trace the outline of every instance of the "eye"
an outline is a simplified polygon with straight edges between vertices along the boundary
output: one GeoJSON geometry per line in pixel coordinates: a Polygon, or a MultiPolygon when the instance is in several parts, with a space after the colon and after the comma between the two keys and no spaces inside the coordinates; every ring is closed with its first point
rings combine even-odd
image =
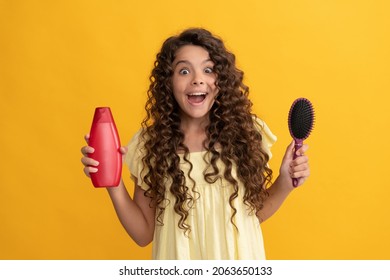
{"type": "Polygon", "coordinates": [[[212,67],[208,67],[204,69],[204,72],[208,74],[215,72],[214,71],[212,67]]]}
{"type": "Polygon", "coordinates": [[[185,69],[181,69],[179,72],[179,74],[186,75],[190,73],[188,69],[184,68],[185,69]]]}

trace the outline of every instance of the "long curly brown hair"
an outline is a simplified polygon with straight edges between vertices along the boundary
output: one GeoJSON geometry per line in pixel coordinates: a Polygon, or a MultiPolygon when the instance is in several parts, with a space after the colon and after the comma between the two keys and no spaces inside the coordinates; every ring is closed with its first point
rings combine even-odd
{"type": "Polygon", "coordinates": [[[193,166],[188,159],[189,150],[184,143],[184,134],[180,127],[179,107],[173,95],[172,82],[173,70],[172,66],[177,50],[183,46],[188,45],[200,46],[207,50],[214,65],[213,69],[217,77],[216,85],[219,91],[209,115],[209,124],[206,129],[207,140],[203,144],[205,149],[210,155],[209,165],[204,174],[206,182],[212,183],[223,176],[232,186],[232,192],[229,199],[229,203],[233,210],[231,221],[234,225],[234,217],[237,211],[232,203],[238,196],[238,181],[242,182],[245,187],[244,202],[249,208],[249,212],[257,214],[263,208],[263,203],[267,196],[267,186],[271,183],[272,175],[272,170],[267,167],[268,155],[261,148],[262,136],[255,126],[254,119],[255,115],[251,111],[252,104],[248,97],[249,89],[243,82],[243,71],[236,68],[234,55],[225,48],[223,41],[204,29],[196,28],[186,30],[177,36],[170,37],[163,44],[161,50],[157,55],[150,78],[151,83],[148,92],[148,99],[145,107],[147,115],[142,124],[143,129],[142,137],[146,151],[143,161],[146,173],[143,179],[149,187],[145,195],[152,198],[153,203],[157,208],[157,220],[162,226],[162,215],[168,202],[165,197],[166,187],[175,196],[174,211],[180,216],[178,227],[186,232],[190,230],[190,226],[186,222],[190,209],[196,199],[188,193],[191,184],[193,193],[197,194],[194,181],[190,174],[193,166]],[[180,158],[177,150],[184,151],[184,159],[190,166],[188,177],[192,182],[186,182],[185,175],[180,168],[180,158]],[[218,160],[222,161],[226,167],[222,175],[217,165],[218,160]],[[237,178],[232,175],[234,165],[236,166],[237,178]]]}

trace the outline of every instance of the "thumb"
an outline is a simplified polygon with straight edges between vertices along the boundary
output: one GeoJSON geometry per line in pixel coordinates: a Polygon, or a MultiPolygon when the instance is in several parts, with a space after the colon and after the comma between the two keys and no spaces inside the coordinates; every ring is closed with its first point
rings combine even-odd
{"type": "Polygon", "coordinates": [[[285,178],[290,178],[290,167],[292,160],[293,162],[293,158],[294,144],[295,146],[294,139],[287,147],[281,163],[279,171],[280,173],[280,175],[283,175],[287,177],[285,178]]]}
{"type": "Polygon", "coordinates": [[[122,163],[124,163],[126,158],[126,156],[128,149],[126,146],[121,146],[119,150],[119,151],[122,155],[122,163]]]}
{"type": "Polygon", "coordinates": [[[122,155],[125,155],[127,153],[128,149],[127,147],[123,146],[119,148],[121,149],[119,150],[122,155]]]}
{"type": "Polygon", "coordinates": [[[284,161],[288,161],[293,160],[294,146],[295,145],[294,140],[288,145],[288,148],[287,146],[285,154],[283,160],[284,161]]]}

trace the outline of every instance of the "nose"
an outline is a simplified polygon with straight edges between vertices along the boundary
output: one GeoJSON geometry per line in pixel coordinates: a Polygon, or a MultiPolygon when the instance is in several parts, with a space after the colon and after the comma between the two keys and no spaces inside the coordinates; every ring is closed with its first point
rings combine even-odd
{"type": "Polygon", "coordinates": [[[203,85],[204,83],[202,76],[200,73],[194,73],[193,79],[192,82],[193,85],[203,85]]]}

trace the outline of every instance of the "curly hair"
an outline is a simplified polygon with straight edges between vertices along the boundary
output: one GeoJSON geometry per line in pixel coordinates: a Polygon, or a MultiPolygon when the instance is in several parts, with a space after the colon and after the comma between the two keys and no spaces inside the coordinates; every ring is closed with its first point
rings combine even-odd
{"type": "Polygon", "coordinates": [[[223,176],[232,186],[232,192],[228,201],[233,211],[230,219],[234,226],[234,217],[237,212],[232,202],[238,197],[238,181],[242,182],[245,188],[244,197],[244,202],[249,208],[251,214],[257,214],[263,208],[263,203],[267,196],[267,186],[271,183],[272,175],[272,170],[267,167],[268,154],[261,149],[262,136],[255,125],[255,115],[251,112],[252,104],[248,97],[249,89],[243,82],[243,71],[236,68],[234,55],[225,48],[223,41],[204,29],[194,28],[186,30],[177,36],[170,37],[163,44],[161,50],[157,55],[152,72],[149,78],[151,83],[148,92],[148,99],[145,107],[147,114],[142,123],[143,130],[142,137],[146,151],[143,161],[144,167],[147,171],[143,179],[149,187],[145,195],[151,198],[157,209],[156,213],[158,223],[162,225],[162,215],[166,207],[165,194],[167,186],[175,198],[174,207],[175,212],[180,216],[178,227],[186,232],[190,230],[190,226],[186,222],[191,207],[196,199],[189,194],[189,182],[186,181],[184,172],[180,168],[180,159],[177,150],[184,151],[184,159],[190,166],[188,177],[192,182],[193,193],[197,194],[195,187],[195,181],[189,176],[193,167],[188,158],[189,150],[184,143],[184,134],[180,127],[180,121],[179,106],[173,95],[172,82],[173,70],[172,66],[177,50],[183,46],[190,45],[200,46],[207,50],[214,65],[213,71],[216,72],[218,93],[209,114],[209,124],[206,128],[207,141],[203,143],[205,150],[211,155],[209,164],[204,173],[205,179],[208,183],[213,183],[223,176]],[[226,167],[222,175],[217,165],[218,160],[222,161],[226,167]],[[237,179],[231,174],[236,165],[237,179]]]}

